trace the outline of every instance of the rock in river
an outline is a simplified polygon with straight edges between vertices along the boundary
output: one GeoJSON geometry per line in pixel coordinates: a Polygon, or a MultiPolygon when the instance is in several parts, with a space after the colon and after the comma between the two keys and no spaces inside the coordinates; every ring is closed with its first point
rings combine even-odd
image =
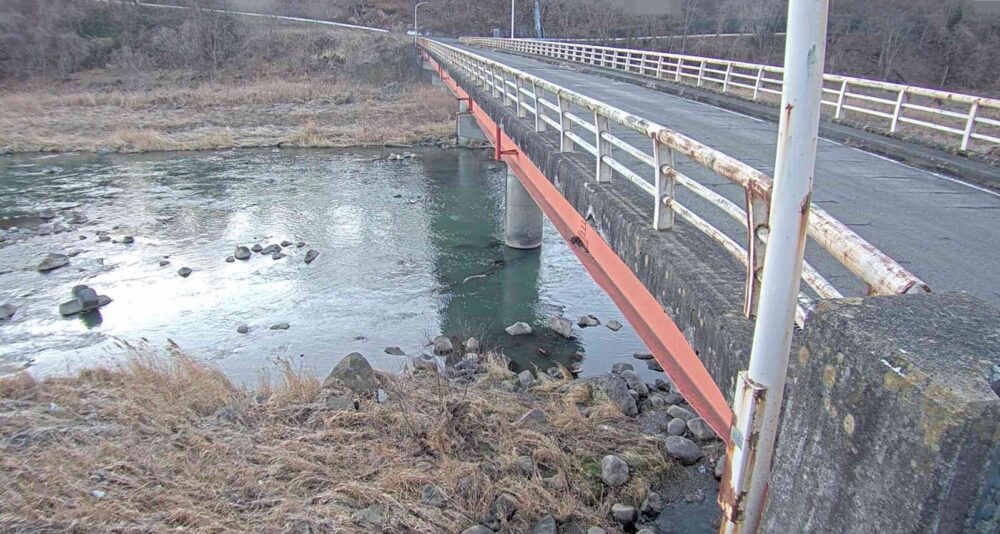
{"type": "Polygon", "coordinates": [[[260,252],[260,254],[265,255],[271,255],[281,251],[281,247],[275,243],[264,248],[260,252]]]}
{"type": "Polygon", "coordinates": [[[238,246],[235,250],[233,257],[239,260],[246,260],[250,259],[251,255],[251,250],[244,246],[238,246]]]}
{"type": "Polygon", "coordinates": [[[192,274],[193,270],[187,267],[181,267],[177,272],[179,276],[186,278],[192,274]]]}
{"type": "Polygon", "coordinates": [[[548,326],[552,331],[567,339],[572,337],[572,323],[567,319],[559,317],[553,317],[549,319],[548,326]]]}
{"type": "Polygon", "coordinates": [[[526,335],[532,333],[532,329],[527,323],[523,322],[517,322],[512,325],[505,328],[505,330],[509,335],[514,336],[526,335]]]}
{"type": "Polygon", "coordinates": [[[293,243],[287,240],[283,240],[280,244],[282,247],[286,247],[286,248],[292,245],[293,243]]]}
{"type": "Polygon", "coordinates": [[[623,325],[618,321],[617,320],[613,320],[608,322],[606,326],[611,330],[616,332],[622,329],[623,325]]]}
{"type": "Polygon", "coordinates": [[[637,511],[635,507],[621,503],[617,503],[611,506],[611,513],[615,520],[624,526],[632,525],[637,520],[637,511]]]}
{"type": "Polygon", "coordinates": [[[65,266],[69,264],[69,258],[66,254],[49,253],[36,268],[40,272],[47,272],[65,266]]]}
{"type": "Polygon", "coordinates": [[[255,252],[259,253],[262,252],[263,248],[260,244],[254,244],[251,248],[252,251],[255,252]]]}
{"type": "Polygon", "coordinates": [[[236,260],[234,256],[228,256],[225,260],[226,262],[231,263],[235,262],[236,260]]]}
{"type": "Polygon", "coordinates": [[[73,299],[64,303],[59,306],[59,311],[61,315],[68,316],[95,310],[112,302],[112,299],[106,296],[97,294],[95,290],[85,285],[78,285],[73,288],[71,292],[73,299]]]}
{"type": "Polygon", "coordinates": [[[534,525],[529,534],[557,534],[557,525],[554,516],[550,515],[546,515],[534,525]]]}
{"type": "Polygon", "coordinates": [[[246,325],[241,325],[237,327],[237,332],[241,334],[247,334],[249,331],[249,327],[246,325]]]}
{"type": "Polygon", "coordinates": [[[311,249],[307,251],[304,262],[305,261],[306,265],[311,263],[318,257],[319,253],[318,251],[311,249]]]}
{"type": "Polygon", "coordinates": [[[397,346],[393,346],[391,347],[386,347],[384,351],[386,354],[398,356],[404,356],[405,352],[401,348],[397,346]]]}
{"type": "Polygon", "coordinates": [[[635,400],[629,392],[627,383],[619,376],[612,374],[606,374],[591,378],[592,383],[602,390],[607,396],[619,409],[626,416],[633,417],[638,414],[638,408],[635,400]]]}
{"type": "Polygon", "coordinates": [[[278,323],[271,326],[270,329],[273,330],[288,330],[290,327],[289,323],[285,322],[281,322],[283,323],[278,323]]]}
{"type": "Polygon", "coordinates": [[[282,252],[278,251],[275,251],[271,256],[273,260],[278,260],[283,258],[287,256],[287,255],[282,252]]]}
{"type": "Polygon", "coordinates": [[[9,303],[4,303],[6,304],[0,305],[0,321],[5,321],[9,319],[13,316],[17,309],[15,306],[9,303]]]}
{"type": "Polygon", "coordinates": [[[355,352],[348,355],[338,363],[327,377],[322,386],[326,388],[338,385],[345,386],[359,395],[373,393],[378,386],[371,364],[359,353],[355,352]]]}
{"type": "Polygon", "coordinates": [[[582,316],[578,319],[577,324],[580,328],[598,326],[600,323],[599,319],[593,315],[589,315],[582,316]]]}
{"type": "Polygon", "coordinates": [[[122,238],[122,243],[125,244],[133,244],[135,240],[133,236],[127,235],[122,238]]]}

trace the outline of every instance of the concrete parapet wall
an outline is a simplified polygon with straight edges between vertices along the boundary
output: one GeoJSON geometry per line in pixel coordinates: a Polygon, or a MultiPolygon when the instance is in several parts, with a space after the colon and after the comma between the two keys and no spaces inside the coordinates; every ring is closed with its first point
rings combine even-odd
{"type": "Polygon", "coordinates": [[[997,532],[1000,527],[1000,400],[997,395],[1000,372],[1000,312],[963,292],[825,301],[819,305],[810,318],[797,351],[793,355],[764,531],[786,533],[792,524],[800,532],[997,532]]]}
{"type": "MultiPolygon", "coordinates": [[[[999,532],[1000,502],[1000,331],[1000,311],[965,293],[948,293],[822,301],[807,321],[806,329],[796,335],[765,525],[768,532],[999,532]]],[[[602,184],[594,181],[594,160],[589,154],[560,153],[556,135],[534,133],[534,123],[516,117],[516,113],[456,72],[449,73],[511,138],[634,272],[680,328],[730,402],[738,372],[747,367],[753,324],[741,316],[744,268],[707,237],[680,220],[672,231],[655,231],[652,226],[653,199],[623,178],[602,184]]]]}

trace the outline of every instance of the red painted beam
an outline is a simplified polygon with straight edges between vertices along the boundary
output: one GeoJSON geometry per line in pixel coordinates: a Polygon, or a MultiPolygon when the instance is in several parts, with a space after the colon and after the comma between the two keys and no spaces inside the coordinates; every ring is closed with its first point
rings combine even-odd
{"type": "MultiPolygon", "coordinates": [[[[724,396],[680,330],[649,291],[602,237],[592,229],[586,221],[524,153],[520,149],[509,153],[500,146],[517,147],[516,142],[504,133],[481,106],[476,106],[472,112],[483,131],[496,140],[496,151],[569,244],[571,249],[593,278],[611,298],[651,351],[658,362],[691,406],[725,442],[729,442],[733,414],[724,396]]],[[[457,84],[452,77],[441,75],[447,86],[458,98],[471,100],[470,95],[457,84]]],[[[422,49],[422,56],[442,73],[448,72],[422,49]]]]}

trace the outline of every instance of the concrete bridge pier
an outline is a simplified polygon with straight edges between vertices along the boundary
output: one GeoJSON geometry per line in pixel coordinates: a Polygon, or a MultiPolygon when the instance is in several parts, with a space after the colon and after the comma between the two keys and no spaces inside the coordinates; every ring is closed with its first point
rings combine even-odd
{"type": "Polygon", "coordinates": [[[519,249],[534,249],[540,247],[542,242],[543,214],[541,210],[515,175],[508,167],[506,181],[506,205],[505,242],[508,247],[519,249]]]}

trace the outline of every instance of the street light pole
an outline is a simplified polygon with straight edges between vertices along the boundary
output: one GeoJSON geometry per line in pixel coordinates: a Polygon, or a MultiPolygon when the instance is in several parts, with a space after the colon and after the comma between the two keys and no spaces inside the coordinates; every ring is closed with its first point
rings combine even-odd
{"type": "Polygon", "coordinates": [[[414,7],[414,24],[413,22],[414,29],[414,33],[419,35],[419,32],[417,26],[417,8],[418,8],[422,5],[428,3],[427,1],[422,1],[417,3],[414,7]]]}
{"type": "Polygon", "coordinates": [[[511,0],[511,39],[515,39],[515,25],[514,27],[515,21],[515,0],[511,0]]]}
{"type": "Polygon", "coordinates": [[[778,429],[801,276],[818,139],[827,30],[829,0],[789,0],[783,87],[776,159],[768,224],[769,228],[758,307],[748,371],[739,374],[734,399],[735,416],[728,453],[725,486],[719,493],[725,516],[720,529],[722,533],[758,533],[765,506],[776,434],[778,429]]]}

